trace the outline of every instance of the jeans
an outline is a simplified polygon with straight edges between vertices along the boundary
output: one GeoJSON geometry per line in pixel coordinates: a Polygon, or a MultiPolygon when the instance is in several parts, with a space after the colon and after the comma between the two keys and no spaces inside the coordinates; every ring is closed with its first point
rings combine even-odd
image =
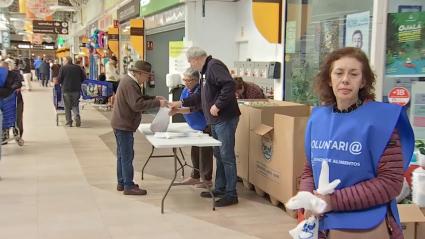
{"type": "Polygon", "coordinates": [[[124,185],[124,189],[131,189],[134,184],[133,180],[134,174],[133,164],[134,154],[133,145],[134,147],[134,132],[129,131],[125,131],[117,129],[114,129],[115,136],[117,145],[117,180],[119,185],[124,185]]]}
{"type": "Polygon", "coordinates": [[[72,124],[72,120],[71,109],[74,115],[74,120],[75,118],[76,122],[80,122],[79,104],[80,92],[66,92],[64,93],[63,94],[64,104],[66,120],[66,124],[72,124]]]}
{"type": "Polygon", "coordinates": [[[234,148],[235,146],[235,134],[239,119],[239,117],[235,117],[235,118],[212,125],[212,137],[222,142],[222,146],[218,147],[214,147],[214,155],[216,159],[216,168],[215,191],[221,193],[225,193],[225,197],[233,198],[237,197],[236,187],[237,179],[237,174],[235,152],[234,148]]]}

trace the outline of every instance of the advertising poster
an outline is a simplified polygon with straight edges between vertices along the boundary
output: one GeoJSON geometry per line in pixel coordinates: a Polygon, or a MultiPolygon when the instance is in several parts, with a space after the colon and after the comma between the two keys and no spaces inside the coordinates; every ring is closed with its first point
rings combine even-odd
{"type": "Polygon", "coordinates": [[[169,44],[169,73],[183,73],[186,69],[190,67],[190,65],[187,60],[186,53],[188,49],[192,46],[192,42],[186,41],[170,41],[169,44]]]}
{"type": "Polygon", "coordinates": [[[392,13],[388,14],[387,38],[386,61],[386,76],[403,77],[421,77],[425,76],[425,12],[414,12],[412,13],[392,13]]]}
{"type": "Polygon", "coordinates": [[[321,37],[320,46],[320,62],[322,62],[328,53],[340,48],[343,46],[343,37],[344,32],[342,27],[343,19],[336,18],[334,19],[329,19],[320,23],[320,39],[321,37]]]}
{"type": "Polygon", "coordinates": [[[425,82],[413,82],[412,87],[412,98],[411,103],[410,120],[413,127],[414,133],[415,135],[415,139],[418,139],[425,140],[425,82]]]}
{"type": "Polygon", "coordinates": [[[361,48],[369,56],[369,40],[370,18],[370,11],[358,13],[352,14],[348,14],[346,17],[345,43],[345,47],[354,47],[361,48]]]}

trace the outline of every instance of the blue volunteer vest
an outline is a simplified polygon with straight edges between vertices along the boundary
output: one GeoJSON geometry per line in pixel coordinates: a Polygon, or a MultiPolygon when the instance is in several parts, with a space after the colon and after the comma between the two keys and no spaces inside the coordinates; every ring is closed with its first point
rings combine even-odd
{"type": "MultiPolygon", "coordinates": [[[[192,112],[188,114],[183,114],[184,118],[191,128],[196,130],[203,131],[206,127],[207,125],[206,120],[202,111],[198,111],[196,112],[192,112]]],[[[180,100],[188,98],[191,94],[190,95],[190,90],[186,87],[185,87],[182,92],[180,98],[180,100]]],[[[199,84],[193,89],[193,94],[195,94],[199,93],[200,89],[200,85],[199,84]]]]}
{"type": "Polygon", "coordinates": [[[2,67],[0,67],[0,88],[4,88],[6,84],[8,72],[8,68],[2,67]]]}
{"type": "MultiPolygon", "coordinates": [[[[381,157],[388,143],[394,129],[398,129],[402,146],[402,151],[404,162],[404,169],[406,170],[410,162],[414,147],[414,138],[412,129],[404,109],[398,105],[375,102],[368,102],[349,113],[334,113],[331,106],[315,108],[309,120],[306,131],[305,145],[306,157],[312,168],[315,185],[317,190],[321,166],[321,162],[326,159],[329,163],[329,181],[336,179],[341,179],[341,184],[335,189],[342,189],[373,178],[377,177],[377,168],[381,157]]],[[[373,207],[365,210],[345,212],[334,212],[326,213],[320,221],[320,230],[339,229],[370,229],[381,223],[387,213],[387,204],[373,207]]],[[[391,210],[396,220],[400,224],[395,199],[390,204],[391,210]]]]}

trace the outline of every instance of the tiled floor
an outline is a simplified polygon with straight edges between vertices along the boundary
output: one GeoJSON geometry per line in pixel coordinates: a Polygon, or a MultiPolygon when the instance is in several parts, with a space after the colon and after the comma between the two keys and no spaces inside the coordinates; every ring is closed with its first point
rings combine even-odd
{"type": "MultiPolygon", "coordinates": [[[[136,173],[135,177],[140,185],[148,190],[148,196],[125,196],[115,190],[115,142],[109,123],[109,112],[100,112],[88,106],[82,112],[82,128],[56,127],[55,122],[55,113],[51,100],[51,89],[36,88],[31,92],[24,92],[25,108],[24,120],[25,130],[25,146],[21,147],[12,142],[2,147],[2,156],[0,166],[0,239],[51,239],[98,239],[118,238],[122,239],[143,238],[260,238],[281,239],[290,238],[287,231],[297,223],[280,209],[271,205],[266,199],[257,197],[255,192],[243,188],[242,184],[238,185],[240,200],[238,205],[226,208],[220,208],[215,211],[211,211],[211,200],[199,198],[200,190],[187,186],[173,187],[165,202],[166,212],[163,216],[160,212],[161,198],[172,176],[172,159],[153,160],[147,167],[144,181],[140,181],[140,169],[150,150],[150,146],[141,134],[136,133],[135,148],[136,154],[135,163],[136,173]]],[[[144,116],[144,120],[149,120],[149,116],[144,116]]],[[[189,152],[185,150],[187,158],[189,152]]]]}

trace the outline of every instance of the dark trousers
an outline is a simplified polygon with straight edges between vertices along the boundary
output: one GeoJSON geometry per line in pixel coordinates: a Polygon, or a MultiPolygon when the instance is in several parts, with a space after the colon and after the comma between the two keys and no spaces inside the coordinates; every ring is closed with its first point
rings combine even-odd
{"type": "Polygon", "coordinates": [[[191,177],[197,179],[201,178],[204,180],[210,181],[212,179],[213,165],[213,148],[211,147],[200,147],[192,146],[191,149],[191,156],[192,164],[195,169],[193,169],[191,175],[191,177]],[[196,169],[200,169],[198,170],[194,170],[196,169]]]}
{"type": "Polygon", "coordinates": [[[40,73],[40,75],[42,82],[42,86],[47,87],[48,85],[49,80],[49,76],[48,74],[40,73]]]}
{"type": "Polygon", "coordinates": [[[63,95],[65,112],[66,120],[66,124],[72,124],[72,118],[71,109],[74,115],[74,119],[78,122],[80,122],[79,104],[80,92],[64,92],[63,95]]]}
{"type": "Polygon", "coordinates": [[[133,145],[134,147],[134,132],[115,129],[114,130],[117,146],[117,180],[119,185],[123,185],[125,189],[129,189],[133,187],[134,183],[133,179],[134,177],[134,170],[133,166],[134,152],[133,145]]]}
{"type": "MultiPolygon", "coordinates": [[[[17,127],[19,130],[19,135],[22,139],[23,131],[23,116],[24,104],[23,99],[21,94],[19,93],[17,100],[17,127]]],[[[16,131],[14,131],[14,135],[16,136],[18,135],[16,131]]]]}

